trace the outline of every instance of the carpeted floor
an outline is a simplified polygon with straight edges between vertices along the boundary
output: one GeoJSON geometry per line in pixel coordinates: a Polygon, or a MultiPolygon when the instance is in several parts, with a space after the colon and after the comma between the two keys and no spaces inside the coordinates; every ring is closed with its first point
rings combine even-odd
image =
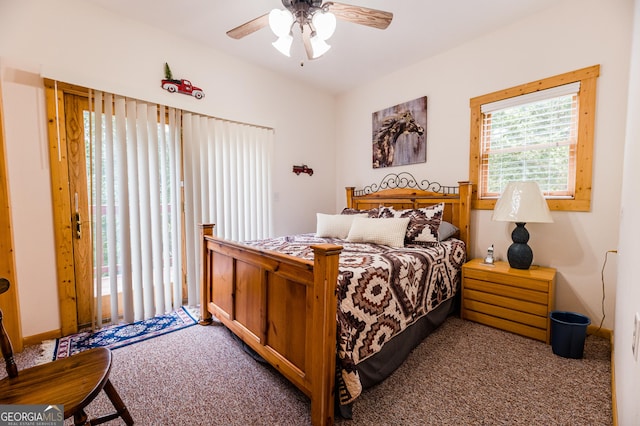
{"type": "MultiPolygon", "coordinates": [[[[579,360],[563,358],[553,354],[550,345],[452,317],[414,350],[408,360],[386,381],[366,391],[354,404],[354,420],[335,419],[339,425],[612,425],[610,348],[607,340],[591,336],[586,341],[584,358],[579,360]]],[[[194,326],[113,351],[112,381],[139,425],[309,425],[309,400],[271,368],[257,362],[244,352],[223,326],[194,326]]],[[[88,409],[89,413],[104,412],[109,408],[107,399],[101,394],[88,409]]],[[[37,348],[29,348],[17,358],[19,368],[28,365],[37,354],[37,348]]]]}

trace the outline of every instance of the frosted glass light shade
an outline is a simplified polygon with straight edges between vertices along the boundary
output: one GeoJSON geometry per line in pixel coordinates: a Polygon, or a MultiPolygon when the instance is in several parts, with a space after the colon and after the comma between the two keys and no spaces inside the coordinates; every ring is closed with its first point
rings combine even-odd
{"type": "Polygon", "coordinates": [[[293,40],[293,38],[290,34],[286,34],[281,36],[274,42],[272,44],[275,48],[285,56],[290,57],[290,52],[293,40]]]}
{"type": "Polygon", "coordinates": [[[273,9],[269,14],[269,25],[272,31],[276,36],[281,37],[290,33],[294,20],[294,18],[290,11],[288,10],[273,9]]]}
{"type": "Polygon", "coordinates": [[[323,40],[323,39],[315,35],[310,40],[311,45],[313,54],[313,59],[317,58],[325,54],[332,47],[323,40]]]}
{"type": "Polygon", "coordinates": [[[316,32],[317,36],[326,41],[334,34],[336,27],[336,18],[334,14],[329,12],[322,12],[318,11],[313,15],[312,20],[312,24],[316,32]]]}
{"type": "Polygon", "coordinates": [[[507,186],[497,202],[493,211],[492,220],[523,223],[551,223],[553,220],[550,214],[547,203],[537,183],[533,181],[527,181],[525,182],[510,182],[507,186]]]}

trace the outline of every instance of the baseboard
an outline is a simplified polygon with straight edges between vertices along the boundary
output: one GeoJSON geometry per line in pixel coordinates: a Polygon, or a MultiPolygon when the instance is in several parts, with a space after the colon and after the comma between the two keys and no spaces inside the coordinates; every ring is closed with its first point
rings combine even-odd
{"type": "Polygon", "coordinates": [[[614,344],[613,331],[611,331],[610,336],[611,358],[611,385],[612,407],[612,416],[613,426],[618,426],[617,407],[616,388],[615,383],[615,379],[614,344]]]}
{"type": "Polygon", "coordinates": [[[23,343],[24,347],[43,343],[43,341],[55,339],[61,337],[61,333],[60,330],[52,330],[47,332],[29,336],[23,338],[23,343]]]}
{"type": "Polygon", "coordinates": [[[587,334],[589,335],[593,335],[611,340],[612,340],[612,334],[613,334],[612,330],[603,328],[596,326],[592,325],[588,325],[590,326],[587,326],[587,334]]]}
{"type": "Polygon", "coordinates": [[[615,375],[614,352],[614,345],[613,330],[607,329],[592,325],[588,325],[587,328],[587,334],[596,336],[608,339],[610,341],[611,357],[611,386],[612,408],[612,416],[613,426],[618,426],[617,415],[617,407],[615,387],[615,375]]]}
{"type": "Polygon", "coordinates": [[[612,416],[613,426],[618,426],[617,415],[617,407],[615,385],[615,374],[614,351],[614,345],[613,330],[598,327],[590,324],[587,328],[587,334],[596,336],[608,339],[610,341],[611,357],[611,387],[612,409],[612,416]]]}

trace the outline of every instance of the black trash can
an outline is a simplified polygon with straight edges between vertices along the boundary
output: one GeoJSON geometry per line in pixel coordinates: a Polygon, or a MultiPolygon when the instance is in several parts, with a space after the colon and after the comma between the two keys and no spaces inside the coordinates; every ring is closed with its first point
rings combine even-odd
{"type": "Polygon", "coordinates": [[[587,326],[591,323],[589,318],[579,313],[558,311],[553,311],[550,313],[551,327],[551,342],[553,353],[566,358],[573,358],[578,359],[583,357],[584,346],[587,326]]]}

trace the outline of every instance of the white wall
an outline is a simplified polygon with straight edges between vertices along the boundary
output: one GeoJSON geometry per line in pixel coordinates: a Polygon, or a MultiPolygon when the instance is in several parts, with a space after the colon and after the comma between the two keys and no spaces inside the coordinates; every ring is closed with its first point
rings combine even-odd
{"type": "MultiPolygon", "coordinates": [[[[22,319],[30,312],[55,320],[51,324],[57,324],[58,315],[55,260],[52,255],[55,251],[52,225],[50,171],[46,137],[47,133],[42,80],[37,74],[4,67],[5,63],[0,61],[0,77],[2,84],[8,178],[10,194],[11,217],[14,234],[14,247],[16,266],[16,278],[19,283],[24,282],[26,286],[17,285],[22,319]],[[8,104],[7,99],[16,99],[8,104]]],[[[31,335],[42,332],[33,321],[22,321],[22,335],[31,335]]]]}
{"type": "Polygon", "coordinates": [[[640,161],[640,111],[640,0],[635,0],[634,25],[628,99],[626,145],[625,143],[620,225],[619,258],[615,321],[615,375],[619,425],[640,425],[640,407],[638,403],[638,395],[640,395],[640,354],[634,358],[631,349],[633,321],[634,315],[640,312],[640,283],[635,263],[640,255],[640,230],[637,221],[640,216],[640,169],[638,165],[640,161]]]}
{"type": "Polygon", "coordinates": [[[276,132],[276,152],[274,166],[274,232],[278,235],[315,230],[315,212],[335,210],[335,194],[334,97],[238,60],[190,41],[177,38],[161,30],[135,23],[78,0],[39,1],[35,0],[0,0],[0,68],[3,86],[8,163],[16,254],[17,275],[23,335],[30,336],[59,328],[47,145],[42,84],[38,74],[66,82],[177,107],[217,117],[273,127],[276,132]],[[175,78],[187,78],[206,92],[202,100],[179,94],[170,94],[159,87],[167,61],[175,78]],[[292,174],[291,165],[305,163],[314,169],[313,176],[292,174]]]}
{"type": "MultiPolygon", "coordinates": [[[[338,160],[338,188],[348,185],[364,185],[379,181],[388,172],[409,171],[417,177],[450,184],[469,179],[469,148],[470,98],[596,64],[602,65],[598,83],[591,213],[553,212],[554,224],[528,224],[535,263],[558,268],[555,309],[576,311],[588,315],[597,326],[601,319],[602,285],[600,275],[606,250],[618,248],[618,214],[625,125],[625,113],[632,17],[632,0],[564,0],[553,7],[453,49],[360,87],[339,97],[337,118],[338,146],[343,147],[338,160]],[[423,164],[374,170],[371,166],[371,114],[380,109],[422,96],[428,96],[427,162],[423,164]]],[[[476,257],[484,255],[487,247],[494,243],[497,257],[505,258],[513,225],[491,221],[491,211],[472,212],[472,254],[476,257]]],[[[606,316],[603,327],[613,329],[617,256],[610,254],[605,273],[606,293],[606,316]]],[[[344,204],[343,195],[339,190],[336,195],[336,205],[344,204]]]]}

